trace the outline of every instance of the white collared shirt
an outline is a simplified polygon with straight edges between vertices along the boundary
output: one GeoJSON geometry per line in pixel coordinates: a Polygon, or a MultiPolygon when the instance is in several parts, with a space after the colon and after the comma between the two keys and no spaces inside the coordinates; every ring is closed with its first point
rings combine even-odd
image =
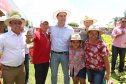
{"type": "Polygon", "coordinates": [[[69,45],[69,41],[67,40],[70,40],[71,35],[75,33],[74,32],[73,28],[65,24],[64,27],[60,28],[57,23],[55,26],[50,26],[49,32],[51,33],[51,49],[54,51],[59,52],[68,51],[69,45]]]}
{"type": "Polygon", "coordinates": [[[14,66],[15,67],[20,65],[24,62],[25,58],[25,53],[26,43],[24,42],[22,34],[18,35],[11,31],[8,32],[4,34],[0,35],[0,53],[2,53],[3,54],[0,61],[1,63],[7,66],[14,66]]]}

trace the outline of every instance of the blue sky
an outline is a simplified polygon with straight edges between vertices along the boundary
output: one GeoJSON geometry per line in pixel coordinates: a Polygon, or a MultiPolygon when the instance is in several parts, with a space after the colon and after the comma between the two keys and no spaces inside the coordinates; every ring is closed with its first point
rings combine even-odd
{"type": "Polygon", "coordinates": [[[55,24],[57,22],[55,19],[54,21],[52,16],[55,11],[61,9],[63,9],[71,11],[71,16],[67,19],[67,23],[71,22],[75,22],[79,24],[80,27],[82,27],[84,26],[80,24],[80,21],[84,19],[85,15],[89,16],[90,17],[98,20],[99,21],[95,24],[101,26],[105,26],[107,24],[111,21],[113,21],[112,17],[113,18],[117,16],[123,17],[124,15],[123,13],[126,9],[126,0],[12,0],[21,10],[31,22],[32,20],[35,27],[39,27],[40,20],[44,18],[48,19],[51,25],[55,24]]]}

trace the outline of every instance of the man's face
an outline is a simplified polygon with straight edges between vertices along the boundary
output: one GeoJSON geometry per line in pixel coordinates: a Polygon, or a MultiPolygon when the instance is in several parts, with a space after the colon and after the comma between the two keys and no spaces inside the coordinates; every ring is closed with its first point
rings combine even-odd
{"type": "Polygon", "coordinates": [[[65,24],[66,20],[66,16],[68,15],[64,12],[60,12],[57,17],[58,23],[65,24]]]}
{"type": "Polygon", "coordinates": [[[93,21],[91,20],[88,20],[84,21],[84,25],[87,29],[88,28],[93,24],[93,21]]]}
{"type": "Polygon", "coordinates": [[[121,26],[124,28],[126,25],[126,19],[125,18],[121,18],[123,19],[120,21],[121,26]]]}
{"type": "Polygon", "coordinates": [[[16,20],[14,20],[9,23],[9,24],[11,28],[11,29],[14,33],[19,34],[20,32],[21,27],[22,23],[23,22],[16,20]]]}
{"type": "Polygon", "coordinates": [[[44,32],[46,32],[47,31],[49,27],[48,22],[44,21],[46,22],[40,24],[40,29],[44,32]]]}

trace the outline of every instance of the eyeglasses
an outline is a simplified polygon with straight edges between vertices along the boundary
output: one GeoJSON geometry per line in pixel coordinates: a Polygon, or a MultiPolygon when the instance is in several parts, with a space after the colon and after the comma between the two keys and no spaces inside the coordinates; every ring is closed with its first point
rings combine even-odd
{"type": "Polygon", "coordinates": [[[122,23],[126,23],[126,21],[121,21],[122,23]]]}

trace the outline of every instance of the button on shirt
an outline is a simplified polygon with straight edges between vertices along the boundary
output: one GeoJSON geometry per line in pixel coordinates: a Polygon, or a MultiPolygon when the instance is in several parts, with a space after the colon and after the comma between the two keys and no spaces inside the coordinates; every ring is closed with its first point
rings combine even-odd
{"type": "Polygon", "coordinates": [[[24,42],[22,34],[18,35],[11,31],[8,32],[4,34],[0,35],[0,53],[2,53],[3,54],[0,61],[3,65],[9,66],[16,67],[20,65],[24,62],[25,58],[25,53],[26,43],[24,42]]]}
{"type": "Polygon", "coordinates": [[[122,48],[126,48],[126,38],[125,40],[126,36],[126,26],[125,28],[121,28],[121,26],[117,27],[115,27],[112,33],[111,37],[114,38],[112,45],[118,47],[122,48]],[[125,34],[120,36],[116,38],[116,37],[119,33],[120,35],[122,31],[125,31],[125,34]]]}
{"type": "Polygon", "coordinates": [[[67,40],[70,40],[71,35],[75,33],[74,32],[73,28],[65,24],[64,27],[60,28],[57,23],[55,26],[50,26],[49,32],[51,33],[51,49],[54,51],[59,52],[68,51],[69,45],[69,41],[67,40]]]}

